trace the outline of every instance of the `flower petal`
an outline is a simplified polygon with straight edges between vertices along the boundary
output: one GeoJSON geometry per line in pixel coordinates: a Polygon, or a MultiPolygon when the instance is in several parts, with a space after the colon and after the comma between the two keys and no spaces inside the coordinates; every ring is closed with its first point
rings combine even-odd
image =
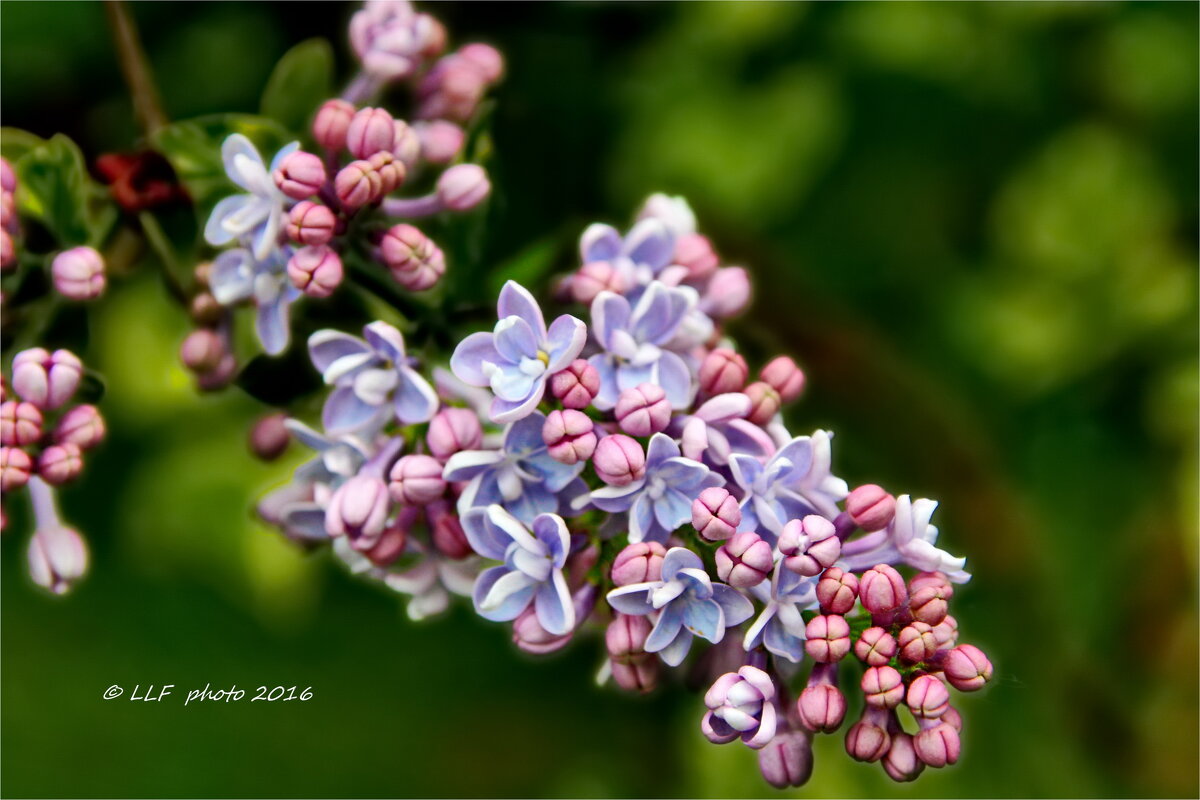
{"type": "Polygon", "coordinates": [[[394,406],[397,418],[403,426],[426,422],[433,418],[439,408],[440,402],[435,390],[422,376],[410,367],[404,366],[398,369],[399,381],[394,398],[394,406]]]}
{"type": "Polygon", "coordinates": [[[582,321],[571,315],[561,315],[552,323],[548,332],[549,358],[546,370],[547,374],[552,374],[566,368],[574,360],[578,357],[586,342],[587,336],[587,327],[582,321]]]}
{"type": "Polygon", "coordinates": [[[535,610],[539,623],[549,633],[556,635],[565,635],[575,627],[575,611],[566,582],[561,570],[557,569],[552,572],[550,581],[541,585],[535,594],[535,610]]]}
{"type": "Polygon", "coordinates": [[[530,326],[536,337],[540,339],[546,337],[546,326],[542,312],[537,302],[530,292],[515,281],[510,280],[505,283],[499,295],[497,307],[497,315],[500,320],[513,315],[520,317],[530,326]]]}
{"type": "Polygon", "coordinates": [[[617,257],[620,253],[622,241],[620,235],[616,229],[606,224],[594,223],[585,228],[580,240],[580,250],[581,260],[584,264],[597,261],[609,261],[617,257]]]}

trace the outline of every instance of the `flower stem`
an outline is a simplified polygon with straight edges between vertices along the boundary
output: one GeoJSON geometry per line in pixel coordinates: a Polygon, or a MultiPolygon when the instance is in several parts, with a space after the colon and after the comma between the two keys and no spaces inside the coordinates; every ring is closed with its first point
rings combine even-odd
{"type": "Polygon", "coordinates": [[[412,218],[429,216],[445,210],[437,194],[436,193],[416,198],[388,198],[383,200],[381,208],[384,213],[393,217],[412,218]]]}
{"type": "Polygon", "coordinates": [[[53,489],[38,476],[31,476],[26,484],[29,494],[35,518],[35,528],[41,529],[61,524],[57,509],[53,489]]]}
{"type": "Polygon", "coordinates": [[[168,120],[162,108],[160,97],[152,76],[148,61],[127,3],[123,0],[113,0],[103,4],[110,27],[120,67],[130,92],[136,116],[144,133],[149,135],[166,124],[168,120]]]}
{"type": "Polygon", "coordinates": [[[155,217],[147,211],[143,211],[137,216],[147,241],[158,257],[162,267],[163,277],[169,291],[173,298],[186,308],[188,304],[188,294],[177,277],[179,266],[173,248],[168,238],[155,217]]]}

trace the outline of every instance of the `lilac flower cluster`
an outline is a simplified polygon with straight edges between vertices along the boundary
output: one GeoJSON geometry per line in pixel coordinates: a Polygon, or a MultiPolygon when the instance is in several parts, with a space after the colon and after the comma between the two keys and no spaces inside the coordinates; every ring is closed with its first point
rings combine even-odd
{"type": "Polygon", "coordinates": [[[410,221],[445,212],[465,212],[480,204],[490,193],[490,182],[482,166],[461,162],[466,136],[462,124],[470,120],[487,91],[503,74],[503,59],[492,46],[471,43],[445,56],[446,32],[430,15],[416,12],[407,0],[368,2],[352,19],[350,36],[363,68],[341,97],[328,100],[315,111],[310,134],[316,146],[310,153],[294,141],[275,153],[268,163],[245,135],[233,134],[221,146],[226,174],[241,191],[218,202],[204,226],[205,240],[215,247],[227,247],[212,263],[198,267],[192,313],[199,326],[182,345],[181,361],[196,374],[201,389],[226,385],[237,366],[232,356],[229,307],[250,302],[256,309],[255,330],[265,353],[282,354],[290,342],[289,307],[303,296],[322,300],[340,287],[351,265],[343,260],[368,229],[370,254],[390,279],[407,291],[422,292],[436,285],[447,268],[442,250],[410,221]],[[418,101],[411,123],[368,103],[391,82],[408,81],[418,101]],[[429,194],[403,198],[400,190],[437,170],[441,170],[429,194]]]}
{"type": "MultiPolygon", "coordinates": [[[[35,530],[29,545],[29,570],[36,583],[58,594],[65,593],[86,572],[88,561],[87,546],[78,532],[61,522],[54,490],[77,479],[84,468],[84,453],[100,444],[107,433],[102,415],[93,404],[71,404],[84,374],[80,359],[67,350],[50,351],[34,347],[15,354],[7,381],[0,381],[0,489],[6,502],[23,488],[29,497],[35,518],[35,530]],[[16,397],[9,398],[9,386],[16,397]]],[[[7,515],[0,508],[0,530],[6,525],[7,515]]]]}
{"type": "Polygon", "coordinates": [[[549,321],[532,292],[510,280],[499,293],[495,326],[464,338],[428,382],[395,327],[382,321],[368,325],[362,338],[321,330],[308,341],[312,361],[331,389],[322,416],[323,433],[292,419],[287,427],[317,454],[262,503],[260,513],[290,537],[310,545],[326,541],[351,568],[411,597],[407,612],[416,619],[444,609],[453,593],[470,597],[480,617],[512,624],[513,641],[524,651],[541,654],[562,648],[588,623],[604,627],[607,655],[599,678],[640,693],[655,688],[665,667],[681,667],[702,640],[713,646],[693,667],[712,680],[700,729],[716,744],[740,740],[759,751],[763,776],[775,786],[801,785],[812,771],[812,734],[838,729],[849,706],[838,685],[839,666],[852,650],[862,663],[863,716],[846,737],[847,750],[856,760],[881,761],[888,775],[899,781],[958,760],[961,720],[946,687],[971,692],[989,681],[993,668],[979,649],[957,643],[957,625],[947,612],[954,584],[969,581],[964,561],[938,548],[933,501],[893,495],[874,485],[850,488],[832,472],[832,433],[792,434],[779,411],[805,389],[804,373],[786,355],[771,360],[752,382],[747,362],[720,333],[724,320],[744,308],[751,294],[745,269],[723,266],[683,199],[654,195],[628,234],[595,224],[582,234],[580,267],[561,282],[559,296],[580,306],[549,321]],[[918,730],[906,732],[896,711],[903,703],[918,721],[918,730]],[[815,662],[805,683],[796,683],[804,660],[815,662]],[[897,567],[915,572],[906,583],[897,567]]]}

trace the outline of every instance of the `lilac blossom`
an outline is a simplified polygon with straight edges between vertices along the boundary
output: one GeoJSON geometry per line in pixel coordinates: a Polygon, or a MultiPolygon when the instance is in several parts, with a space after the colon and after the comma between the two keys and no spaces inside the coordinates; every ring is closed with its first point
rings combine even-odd
{"type": "Polygon", "coordinates": [[[586,327],[582,321],[570,315],[560,315],[547,330],[542,311],[533,297],[523,286],[509,280],[500,292],[497,309],[499,319],[492,333],[482,332],[471,334],[458,345],[451,359],[451,369],[460,380],[472,386],[490,386],[495,396],[490,407],[490,417],[494,422],[507,423],[524,418],[534,411],[544,394],[548,377],[564,369],[579,355],[586,341],[586,327]]]}
{"type": "Polygon", "coordinates": [[[725,466],[734,453],[747,455],[762,461],[774,454],[775,444],[767,432],[745,419],[751,408],[751,399],[740,391],[715,396],[706,401],[690,415],[680,415],[673,419],[669,430],[680,437],[682,451],[685,456],[694,460],[702,460],[714,466],[725,466]]]}
{"type": "Polygon", "coordinates": [[[658,618],[645,645],[645,652],[657,652],[665,663],[671,666],[678,666],[688,654],[694,635],[715,643],[721,641],[727,628],[741,624],[753,614],[753,604],[735,589],[724,584],[713,582],[705,570],[701,557],[684,548],[676,547],[669,550],[663,560],[661,580],[628,585],[611,590],[607,596],[610,606],[622,613],[637,616],[658,612],[658,618]]]}
{"type": "Polygon", "coordinates": [[[491,621],[511,621],[533,603],[539,624],[550,634],[563,635],[575,628],[575,611],[563,571],[570,548],[570,537],[562,518],[554,514],[540,514],[533,520],[530,530],[500,506],[495,504],[483,508],[475,508],[462,516],[463,528],[472,547],[479,555],[504,563],[482,571],[474,585],[473,596],[476,612],[491,621]]]}
{"type": "Polygon", "coordinates": [[[222,252],[213,262],[209,280],[211,293],[218,303],[228,306],[252,299],[256,309],[256,334],[265,351],[271,355],[277,355],[286,350],[290,340],[289,312],[291,304],[303,294],[291,283],[285,270],[292,250],[286,247],[277,247],[270,250],[263,259],[258,259],[249,249],[237,248],[222,252]]]}
{"type": "Polygon", "coordinates": [[[763,603],[763,610],[747,630],[743,643],[744,649],[748,652],[761,645],[776,656],[796,663],[803,659],[805,648],[805,622],[801,611],[817,608],[818,604],[815,590],[817,578],[806,578],[784,568],[781,561],[777,565],[771,581],[759,584],[750,590],[754,597],[763,603]]]}
{"type": "Polygon", "coordinates": [[[879,564],[903,563],[922,571],[941,571],[954,583],[964,583],[970,580],[971,575],[964,570],[965,558],[953,556],[935,546],[939,530],[929,522],[939,503],[929,499],[912,500],[909,495],[900,495],[895,502],[895,514],[887,528],[850,541],[844,545],[842,558],[846,569],[858,571],[879,564]]]}
{"type": "Polygon", "coordinates": [[[655,217],[648,217],[639,221],[623,238],[613,226],[598,223],[590,225],[581,236],[580,249],[582,263],[607,262],[619,277],[623,286],[636,289],[650,283],[671,264],[675,243],[675,236],[664,221],[655,217]]]}
{"type": "Polygon", "coordinates": [[[427,14],[417,13],[408,0],[369,0],[351,17],[349,29],[351,45],[362,62],[364,71],[380,80],[397,80],[413,74],[425,59],[425,54],[445,36],[439,23],[427,14]]]}
{"type": "Polygon", "coordinates": [[[557,462],[550,454],[541,434],[546,417],[538,412],[511,424],[505,433],[502,446],[495,450],[463,451],[455,454],[447,461],[443,477],[451,482],[470,481],[458,497],[458,512],[463,516],[473,508],[500,504],[524,524],[531,524],[539,514],[559,512],[561,498],[564,509],[571,498],[586,493],[586,486],[577,477],[586,465],[582,462],[570,465],[557,462]]]}
{"type": "Polygon", "coordinates": [[[656,384],[664,389],[672,408],[686,408],[691,402],[694,392],[692,371],[681,356],[666,348],[678,334],[684,320],[695,305],[695,292],[685,288],[672,288],[656,281],[650,284],[633,306],[626,297],[607,291],[598,294],[591,305],[591,318],[596,341],[604,351],[587,359],[599,372],[601,384],[593,403],[598,409],[607,410],[614,407],[621,392],[644,383],[656,384]]]}
{"type": "Polygon", "coordinates": [[[435,390],[412,366],[415,360],[406,355],[403,336],[394,326],[378,320],[364,327],[364,340],[330,329],[315,332],[309,339],[310,356],[326,383],[336,387],[325,403],[322,416],[325,429],[333,433],[379,428],[394,416],[403,426],[425,422],[433,417],[440,404],[435,390]]]}
{"type": "Polygon", "coordinates": [[[741,504],[743,517],[739,530],[756,531],[773,543],[787,521],[813,514],[820,514],[832,519],[839,513],[836,502],[847,495],[848,487],[844,481],[833,476],[830,471],[831,461],[830,433],[819,429],[811,436],[796,437],[776,452],[765,464],[748,455],[734,454],[730,460],[733,477],[745,494],[741,504]]]}
{"type": "Polygon", "coordinates": [[[654,193],[645,201],[638,215],[638,220],[657,219],[674,238],[695,233],[697,229],[696,217],[686,199],[680,196],[671,196],[661,193],[654,193]]]}
{"type": "Polygon", "coordinates": [[[704,489],[724,485],[724,479],[699,462],[681,456],[679,445],[667,435],[659,433],[649,439],[644,477],[622,486],[606,486],[593,491],[588,498],[591,503],[602,510],[614,513],[629,511],[629,540],[632,544],[647,541],[663,543],[674,530],[690,520],[693,501],[704,489]]]}
{"type": "Polygon", "coordinates": [[[291,142],[276,154],[268,168],[250,140],[242,134],[232,134],[222,143],[222,159],[229,179],[248,193],[229,196],[218,202],[211,214],[205,227],[205,239],[210,245],[219,246],[235,241],[247,242],[257,261],[265,261],[278,242],[285,220],[285,207],[291,202],[276,186],[271,174],[287,156],[299,149],[299,142],[291,142]]]}

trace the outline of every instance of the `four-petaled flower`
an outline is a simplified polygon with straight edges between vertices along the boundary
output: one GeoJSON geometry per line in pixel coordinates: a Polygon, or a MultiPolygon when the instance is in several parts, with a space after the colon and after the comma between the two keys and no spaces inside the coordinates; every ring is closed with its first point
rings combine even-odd
{"type": "Polygon", "coordinates": [[[397,80],[412,74],[421,64],[424,52],[438,39],[439,25],[430,15],[417,13],[407,0],[368,0],[362,9],[351,17],[349,29],[351,43],[363,64],[364,71],[382,80],[397,80]]]}
{"type": "Polygon", "coordinates": [[[724,485],[724,479],[703,464],[681,456],[678,444],[667,435],[658,432],[649,441],[644,477],[623,486],[606,486],[592,492],[588,499],[596,507],[609,512],[629,512],[629,543],[647,541],[665,542],[670,533],[691,519],[691,504],[704,489],[724,485]]]}
{"type": "Polygon", "coordinates": [[[637,222],[624,238],[612,226],[596,223],[589,226],[584,232],[580,241],[581,263],[607,262],[620,277],[622,284],[640,294],[640,287],[647,285],[671,264],[675,245],[675,236],[661,220],[653,217],[648,217],[637,222]]]}
{"type": "Polygon", "coordinates": [[[334,433],[378,428],[388,422],[393,413],[402,425],[410,425],[431,420],[440,403],[435,390],[411,365],[415,360],[406,356],[403,335],[393,326],[379,320],[364,327],[364,340],[330,329],[315,332],[309,339],[309,350],[312,361],[327,383],[336,386],[323,408],[323,424],[327,431],[334,433]]]}
{"type": "Polygon", "coordinates": [[[780,560],[770,582],[763,582],[749,590],[763,605],[763,610],[748,629],[743,641],[744,649],[748,652],[761,645],[777,656],[798,663],[805,654],[806,624],[801,612],[818,606],[815,590],[818,578],[803,577],[785,568],[780,560]]]}
{"type": "Polygon", "coordinates": [[[532,532],[499,505],[494,504],[484,508],[476,508],[462,516],[463,529],[472,548],[483,557],[504,562],[481,572],[475,584],[473,598],[476,610],[484,618],[494,621],[509,621],[514,619],[532,603],[540,625],[551,634],[562,635],[571,631],[575,624],[575,612],[563,572],[570,546],[570,537],[563,519],[555,514],[539,514],[531,524],[532,532]]]}
{"type": "Polygon", "coordinates": [[[278,152],[268,168],[250,140],[242,134],[231,134],[222,143],[222,158],[229,179],[248,193],[226,197],[216,204],[205,226],[205,239],[210,245],[219,246],[236,240],[248,242],[257,261],[265,261],[278,242],[288,198],[278,189],[270,174],[285,157],[299,149],[299,142],[292,142],[278,152]]]}
{"type": "Polygon", "coordinates": [[[274,247],[261,260],[245,248],[237,248],[222,252],[213,262],[209,283],[211,292],[218,303],[228,306],[252,299],[256,307],[256,333],[265,351],[272,356],[281,353],[287,348],[290,339],[289,310],[291,304],[303,294],[291,283],[286,274],[286,266],[291,250],[285,247],[274,247]]]}
{"type": "Polygon", "coordinates": [[[689,458],[716,466],[726,466],[733,454],[743,454],[765,461],[775,450],[775,443],[767,432],[743,418],[751,411],[751,398],[744,393],[733,392],[715,396],[707,400],[692,415],[681,415],[672,420],[671,432],[680,435],[682,453],[689,458]]]}
{"type": "Polygon", "coordinates": [[[684,287],[673,288],[657,281],[651,282],[633,307],[625,296],[606,291],[600,292],[592,303],[591,316],[595,339],[605,352],[590,356],[589,361],[599,372],[601,380],[600,390],[592,404],[605,411],[614,407],[621,392],[644,383],[651,383],[662,387],[672,408],[684,408],[691,402],[693,391],[691,370],[681,356],[666,348],[680,331],[681,325],[696,303],[695,291],[684,287]]]}
{"type": "Polygon", "coordinates": [[[730,459],[733,477],[745,494],[741,504],[743,516],[739,530],[755,531],[773,544],[787,521],[813,514],[820,514],[832,519],[839,513],[836,503],[848,494],[847,483],[831,474],[831,434],[819,429],[810,436],[796,437],[777,451],[765,464],[748,455],[734,454],[730,459]]]}
{"type": "Polygon", "coordinates": [[[560,315],[547,329],[541,309],[531,294],[516,282],[508,281],[500,292],[497,310],[499,319],[493,331],[473,333],[457,346],[451,359],[451,369],[460,380],[472,386],[490,386],[495,395],[490,410],[491,420],[502,423],[512,422],[528,416],[542,399],[549,376],[567,367],[580,353],[586,341],[586,325],[572,315],[560,315]]]}
{"type": "Polygon", "coordinates": [[[666,664],[677,667],[686,656],[695,635],[714,643],[721,641],[727,628],[740,624],[753,614],[753,604],[733,587],[711,581],[699,556],[684,548],[677,547],[669,550],[663,560],[661,580],[633,584],[612,590],[607,596],[610,605],[621,613],[637,616],[658,613],[658,618],[645,644],[645,652],[657,652],[666,664]]]}
{"type": "Polygon", "coordinates": [[[710,740],[718,744],[729,743],[740,736],[745,744],[754,749],[762,749],[775,737],[777,726],[777,714],[775,704],[776,689],[770,675],[757,667],[744,665],[736,672],[723,674],[705,694],[705,703],[708,709],[702,721],[702,730],[710,740]]]}
{"type": "Polygon", "coordinates": [[[896,498],[895,515],[885,530],[873,533],[845,545],[842,559],[846,569],[854,571],[867,569],[876,564],[904,563],[919,570],[944,572],[953,583],[966,583],[972,577],[964,569],[966,558],[955,557],[935,546],[939,531],[930,521],[938,503],[929,499],[912,500],[908,494],[896,498]]]}
{"type": "Polygon", "coordinates": [[[586,486],[577,477],[584,467],[583,461],[570,466],[559,462],[550,456],[542,435],[545,416],[539,412],[511,424],[505,433],[502,447],[494,450],[463,451],[450,456],[443,473],[444,479],[451,482],[470,481],[460,494],[457,507],[461,516],[472,508],[499,504],[523,522],[530,525],[539,514],[559,512],[561,497],[563,508],[567,507],[570,499],[586,492],[586,486]]]}

